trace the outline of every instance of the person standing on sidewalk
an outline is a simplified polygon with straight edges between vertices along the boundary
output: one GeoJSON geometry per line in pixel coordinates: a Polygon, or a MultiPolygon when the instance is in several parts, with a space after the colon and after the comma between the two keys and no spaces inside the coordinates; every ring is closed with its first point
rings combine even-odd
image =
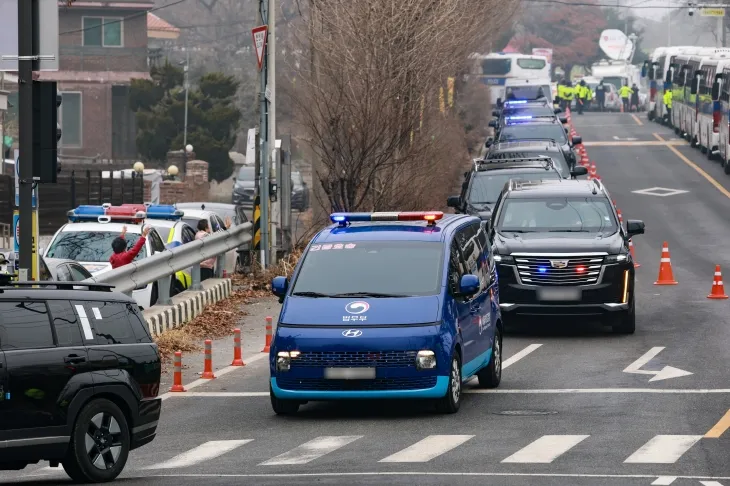
{"type": "MultiPolygon", "coordinates": [[[[205,260],[200,263],[201,281],[214,277],[214,268],[216,261],[216,257],[212,257],[205,260]]],[[[210,235],[211,233],[211,229],[207,219],[202,219],[198,222],[197,227],[198,231],[195,236],[195,239],[201,239],[210,235]]],[[[227,230],[231,226],[231,222],[230,218],[226,218],[225,225],[227,230]]]]}

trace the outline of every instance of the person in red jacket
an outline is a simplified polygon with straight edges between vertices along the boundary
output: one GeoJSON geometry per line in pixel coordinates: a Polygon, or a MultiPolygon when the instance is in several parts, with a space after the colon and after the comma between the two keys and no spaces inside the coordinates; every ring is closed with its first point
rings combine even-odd
{"type": "Polygon", "coordinates": [[[127,243],[125,239],[127,229],[124,225],[120,237],[115,238],[111,245],[114,253],[109,260],[113,269],[131,263],[141,250],[145,243],[148,234],[150,230],[149,226],[143,228],[141,236],[130,250],[126,252],[127,243]]]}

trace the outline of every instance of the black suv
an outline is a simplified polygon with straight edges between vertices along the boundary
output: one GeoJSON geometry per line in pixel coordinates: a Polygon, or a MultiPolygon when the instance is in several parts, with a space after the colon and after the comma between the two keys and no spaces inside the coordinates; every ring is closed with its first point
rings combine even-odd
{"type": "Polygon", "coordinates": [[[60,463],[71,478],[79,482],[104,482],[114,480],[125,466],[130,451],[151,442],[155,436],[161,409],[161,400],[158,396],[161,372],[159,353],[135,301],[123,294],[111,291],[111,286],[99,284],[44,282],[20,282],[0,288],[0,470],[19,470],[45,459],[56,468],[60,463]],[[85,290],[72,290],[80,286],[85,290]]]}
{"type": "MultiPolygon", "coordinates": [[[[573,137],[569,137],[568,133],[561,123],[556,119],[552,120],[546,117],[538,117],[533,119],[507,120],[507,124],[499,130],[495,137],[496,143],[526,140],[534,141],[539,139],[542,140],[554,141],[560,148],[566,160],[571,167],[577,165],[577,158],[573,148],[576,145],[582,143],[582,137],[578,136],[573,137]]],[[[484,144],[489,149],[494,142],[490,139],[484,144]]]]}
{"type": "Polygon", "coordinates": [[[563,315],[602,316],[609,321],[616,333],[633,333],[635,329],[634,265],[629,248],[629,238],[644,233],[644,222],[635,220],[628,220],[625,229],[620,225],[609,193],[599,181],[562,180],[542,182],[529,182],[509,181],[495,206],[492,218],[488,223],[494,258],[497,264],[500,294],[500,305],[503,316],[559,316],[563,315]]]}
{"type": "Polygon", "coordinates": [[[554,162],[558,170],[564,178],[576,177],[587,174],[587,168],[582,166],[569,163],[564,154],[560,146],[553,140],[535,139],[537,140],[525,140],[502,142],[497,143],[491,146],[483,159],[490,160],[513,159],[521,159],[533,157],[544,156],[551,158],[554,162]]]}
{"type": "Polygon", "coordinates": [[[495,129],[495,134],[511,120],[522,120],[544,118],[551,120],[557,119],[564,125],[568,123],[567,117],[558,115],[562,109],[552,107],[548,102],[527,102],[513,101],[508,103],[500,110],[493,110],[491,115],[496,118],[490,121],[489,126],[495,129]]]}
{"type": "MultiPolygon", "coordinates": [[[[448,197],[447,204],[458,212],[478,216],[484,220],[488,220],[491,216],[492,209],[506,183],[511,179],[530,180],[559,180],[564,176],[557,167],[553,159],[547,156],[537,155],[536,156],[507,159],[503,158],[486,160],[482,159],[475,159],[472,170],[464,173],[465,177],[460,195],[448,197]]],[[[586,171],[585,167],[580,168],[586,171]]]]}

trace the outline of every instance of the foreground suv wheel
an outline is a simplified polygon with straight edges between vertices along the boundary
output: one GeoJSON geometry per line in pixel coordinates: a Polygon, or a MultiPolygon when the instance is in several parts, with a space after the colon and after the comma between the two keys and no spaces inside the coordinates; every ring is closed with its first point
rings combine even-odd
{"type": "Polygon", "coordinates": [[[270,385],[270,398],[272,407],[274,411],[277,415],[292,415],[297,413],[300,406],[300,402],[292,400],[285,400],[277,398],[274,394],[270,385]]]}
{"type": "Polygon", "coordinates": [[[109,400],[97,399],[87,404],[78,415],[73,429],[68,451],[66,457],[63,461],[63,468],[74,481],[86,483],[91,482],[108,482],[113,480],[122,472],[128,457],[130,445],[130,435],[126,419],[119,407],[109,400]]]}
{"type": "Polygon", "coordinates": [[[461,362],[459,354],[454,352],[450,369],[449,380],[446,395],[438,400],[436,405],[438,413],[444,413],[449,414],[456,413],[460,407],[462,392],[462,385],[461,362]]]}
{"type": "Polygon", "coordinates": [[[612,332],[619,334],[633,334],[635,331],[635,308],[632,306],[630,310],[623,312],[618,315],[614,317],[612,324],[612,332]]]}

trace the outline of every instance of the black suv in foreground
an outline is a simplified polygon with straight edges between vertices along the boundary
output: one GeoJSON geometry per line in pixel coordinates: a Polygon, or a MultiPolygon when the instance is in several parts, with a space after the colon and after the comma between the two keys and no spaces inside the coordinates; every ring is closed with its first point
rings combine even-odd
{"type": "Polygon", "coordinates": [[[631,237],[644,233],[644,222],[635,220],[627,220],[626,231],[620,224],[608,191],[599,181],[560,180],[560,181],[531,182],[509,181],[497,202],[488,227],[498,273],[501,311],[507,324],[510,316],[603,316],[617,333],[633,333],[635,329],[634,266],[628,244],[631,237]]]}
{"type": "Polygon", "coordinates": [[[158,396],[161,372],[159,353],[135,301],[123,294],[111,291],[111,286],[99,284],[44,282],[20,282],[0,288],[0,470],[18,470],[45,459],[56,468],[60,463],[71,478],[79,482],[104,482],[114,480],[125,466],[129,452],[154,440],[161,409],[161,400],[158,396]],[[88,288],[90,290],[73,290],[73,286],[88,288]]]}

